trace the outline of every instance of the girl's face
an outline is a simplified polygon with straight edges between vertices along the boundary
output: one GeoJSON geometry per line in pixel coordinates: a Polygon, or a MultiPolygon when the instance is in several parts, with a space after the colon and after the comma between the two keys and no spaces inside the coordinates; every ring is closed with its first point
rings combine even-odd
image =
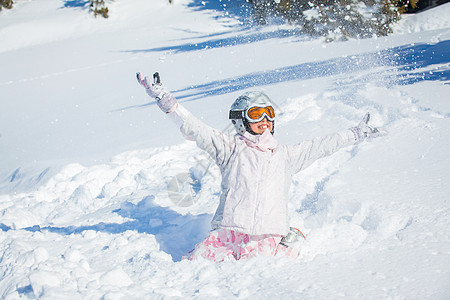
{"type": "Polygon", "coordinates": [[[262,121],[254,123],[249,123],[251,130],[257,134],[262,134],[266,129],[270,129],[268,130],[271,131],[273,130],[273,122],[267,120],[269,119],[265,118],[262,121]]]}

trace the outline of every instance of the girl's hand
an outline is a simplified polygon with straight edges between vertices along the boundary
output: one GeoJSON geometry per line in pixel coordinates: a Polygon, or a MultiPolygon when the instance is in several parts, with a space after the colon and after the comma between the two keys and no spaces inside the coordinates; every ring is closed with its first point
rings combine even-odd
{"type": "Polygon", "coordinates": [[[355,127],[350,128],[350,130],[354,133],[357,140],[361,141],[367,138],[373,138],[378,137],[384,135],[386,135],[386,132],[378,128],[374,127],[368,125],[368,121],[370,120],[370,114],[371,113],[367,112],[360,123],[355,127]]]}
{"type": "Polygon", "coordinates": [[[174,96],[171,94],[159,80],[159,75],[155,74],[154,79],[155,77],[155,82],[152,83],[149,77],[143,75],[142,73],[138,72],[136,75],[139,84],[141,84],[145,89],[148,95],[153,98],[157,100],[157,103],[161,110],[165,112],[165,113],[169,113],[173,111],[178,107],[178,103],[174,96]]]}

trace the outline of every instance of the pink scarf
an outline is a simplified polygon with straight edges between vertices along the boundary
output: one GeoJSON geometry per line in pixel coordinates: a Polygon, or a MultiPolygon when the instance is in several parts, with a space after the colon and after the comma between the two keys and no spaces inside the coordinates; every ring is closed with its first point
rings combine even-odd
{"type": "Polygon", "coordinates": [[[268,129],[266,129],[263,134],[259,135],[253,135],[247,132],[242,136],[240,138],[245,141],[245,142],[249,147],[257,149],[260,151],[265,152],[272,151],[277,148],[278,144],[277,140],[276,140],[268,129]]]}

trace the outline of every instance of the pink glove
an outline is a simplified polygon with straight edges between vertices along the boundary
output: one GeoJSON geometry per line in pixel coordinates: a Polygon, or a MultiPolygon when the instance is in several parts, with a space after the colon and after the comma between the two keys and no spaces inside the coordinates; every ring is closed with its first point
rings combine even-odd
{"type": "Polygon", "coordinates": [[[147,94],[151,97],[156,99],[158,107],[164,112],[167,113],[173,112],[178,106],[178,103],[174,96],[168,91],[162,83],[160,83],[158,73],[155,73],[154,77],[156,82],[152,83],[148,77],[143,75],[143,74],[139,72],[136,74],[138,82],[146,89],[147,94]]]}

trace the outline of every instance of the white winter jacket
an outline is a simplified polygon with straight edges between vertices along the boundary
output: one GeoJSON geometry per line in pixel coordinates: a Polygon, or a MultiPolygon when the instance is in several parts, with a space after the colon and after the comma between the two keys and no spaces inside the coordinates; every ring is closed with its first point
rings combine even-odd
{"type": "Polygon", "coordinates": [[[212,229],[223,228],[253,235],[271,234],[278,235],[285,235],[289,229],[287,213],[287,205],[288,193],[293,175],[312,164],[315,160],[330,155],[346,145],[354,144],[357,140],[352,131],[347,130],[294,145],[279,145],[267,129],[263,135],[255,136],[247,133],[243,136],[239,134],[233,135],[228,135],[206,125],[191,114],[181,104],[172,114],[179,124],[182,133],[189,139],[195,140],[199,147],[209,153],[220,169],[222,177],[220,202],[212,222],[212,229]]]}

